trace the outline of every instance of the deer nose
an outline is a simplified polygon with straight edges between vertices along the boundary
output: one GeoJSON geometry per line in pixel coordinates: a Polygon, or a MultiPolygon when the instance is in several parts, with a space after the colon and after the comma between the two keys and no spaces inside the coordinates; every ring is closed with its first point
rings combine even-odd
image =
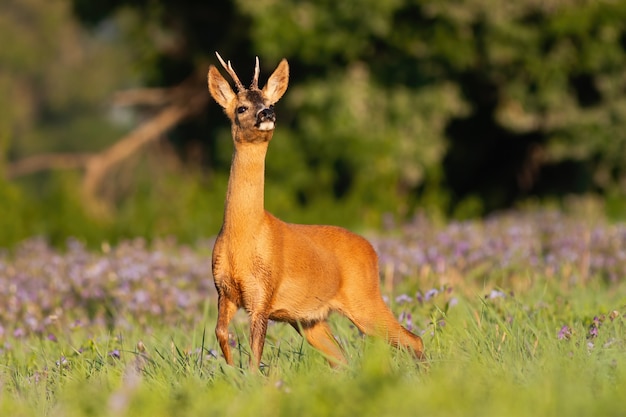
{"type": "Polygon", "coordinates": [[[257,113],[257,122],[259,123],[263,122],[268,121],[274,122],[276,118],[274,110],[271,108],[264,108],[257,113]]]}

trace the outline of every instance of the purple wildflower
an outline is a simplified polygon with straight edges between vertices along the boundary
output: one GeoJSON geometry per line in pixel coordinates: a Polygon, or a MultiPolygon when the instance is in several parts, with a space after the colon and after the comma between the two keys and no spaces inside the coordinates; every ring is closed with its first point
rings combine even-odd
{"type": "Polygon", "coordinates": [[[558,333],[557,337],[559,340],[568,339],[571,337],[572,333],[570,328],[566,325],[564,325],[560,330],[558,333]]]}
{"type": "Polygon", "coordinates": [[[425,293],[424,296],[424,301],[428,301],[435,297],[439,292],[439,290],[433,288],[425,293]]]}
{"type": "Polygon", "coordinates": [[[408,312],[403,312],[399,315],[398,319],[404,326],[405,327],[410,331],[413,329],[412,314],[408,312]]]}
{"type": "Polygon", "coordinates": [[[589,328],[588,334],[587,338],[596,338],[598,335],[598,330],[605,318],[605,316],[594,316],[593,320],[589,328]]]}
{"type": "Polygon", "coordinates": [[[395,302],[399,304],[411,303],[413,300],[414,299],[406,294],[401,294],[395,298],[395,302]]]}
{"type": "Polygon", "coordinates": [[[113,358],[116,359],[120,359],[121,357],[120,351],[117,349],[111,350],[113,351],[108,352],[108,356],[113,358]]]}
{"type": "Polygon", "coordinates": [[[500,298],[505,298],[506,296],[507,295],[503,292],[498,290],[492,290],[485,298],[493,299],[500,298]]]}
{"type": "Polygon", "coordinates": [[[32,377],[32,379],[36,384],[40,382],[41,382],[42,376],[42,375],[39,371],[35,371],[32,377]]]}

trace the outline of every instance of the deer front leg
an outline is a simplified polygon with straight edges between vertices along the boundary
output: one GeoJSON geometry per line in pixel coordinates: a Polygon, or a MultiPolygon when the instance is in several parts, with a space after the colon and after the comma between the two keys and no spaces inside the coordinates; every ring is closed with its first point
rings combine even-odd
{"type": "Polygon", "coordinates": [[[260,365],[266,336],[268,321],[267,315],[259,313],[253,313],[250,317],[250,342],[251,346],[250,369],[258,368],[260,365]]]}
{"type": "Polygon", "coordinates": [[[226,361],[229,365],[233,365],[233,361],[229,343],[229,324],[237,310],[238,306],[223,294],[220,292],[218,299],[218,315],[215,333],[221,349],[226,361]]]}

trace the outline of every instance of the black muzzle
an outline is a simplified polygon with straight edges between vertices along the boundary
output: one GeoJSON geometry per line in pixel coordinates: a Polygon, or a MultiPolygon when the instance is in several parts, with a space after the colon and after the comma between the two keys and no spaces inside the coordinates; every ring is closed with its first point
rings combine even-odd
{"type": "Polygon", "coordinates": [[[265,108],[257,113],[257,126],[264,122],[275,122],[276,120],[276,116],[274,110],[270,108],[265,108]]]}

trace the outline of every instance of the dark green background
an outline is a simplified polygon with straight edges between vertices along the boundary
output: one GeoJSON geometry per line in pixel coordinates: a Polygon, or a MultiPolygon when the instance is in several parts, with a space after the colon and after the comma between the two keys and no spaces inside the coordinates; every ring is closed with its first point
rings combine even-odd
{"type": "MultiPolygon", "coordinates": [[[[237,0],[216,2],[181,0],[120,1],[100,0],[6,0],[0,4],[0,174],[18,159],[45,152],[84,152],[105,149],[154,112],[149,108],[121,109],[110,105],[115,91],[143,87],[170,87],[215,63],[214,50],[231,61],[244,82],[251,78],[255,54],[261,59],[263,81],[283,56],[291,66],[290,88],[277,106],[278,126],[267,160],[266,205],[269,210],[288,221],[340,224],[362,230],[380,227],[385,213],[401,221],[421,212],[439,219],[481,216],[503,209],[551,204],[568,209],[574,195],[598,205],[603,213],[621,220],[626,203],[626,1],[500,1],[472,0],[445,1],[375,0],[237,0]]],[[[94,243],[131,236],[173,235],[185,241],[215,234],[219,228],[232,149],[228,121],[212,101],[200,115],[177,126],[159,141],[110,172],[100,197],[113,207],[106,215],[89,214],[80,195],[81,170],[42,172],[17,178],[0,177],[0,245],[7,246],[36,233],[60,243],[70,234],[94,243]]],[[[207,94],[205,84],[198,82],[198,93],[207,94]]]]}

